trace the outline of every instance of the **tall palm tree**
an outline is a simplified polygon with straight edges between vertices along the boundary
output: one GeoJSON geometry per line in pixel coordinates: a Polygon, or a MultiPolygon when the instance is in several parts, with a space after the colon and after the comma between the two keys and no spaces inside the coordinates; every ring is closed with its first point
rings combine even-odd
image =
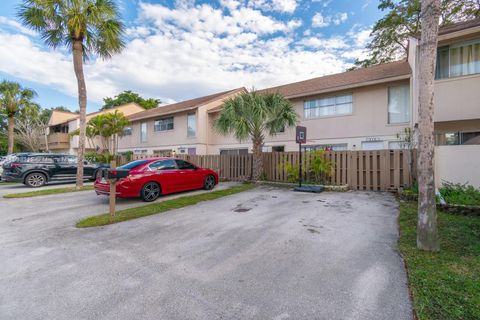
{"type": "Polygon", "coordinates": [[[110,58],[112,54],[120,52],[124,46],[122,38],[124,27],[119,17],[117,6],[113,0],[24,0],[19,10],[18,14],[23,24],[40,33],[46,44],[54,48],[63,46],[72,51],[74,69],[77,80],[80,116],[77,175],[76,180],[77,189],[83,185],[83,173],[86,131],[86,113],[87,95],[82,63],[91,55],[96,55],[104,59],[110,58]]]}
{"type": "Polygon", "coordinates": [[[215,122],[215,127],[220,134],[233,134],[240,142],[250,138],[253,144],[253,179],[258,180],[263,172],[263,166],[262,149],[266,133],[273,136],[286,127],[292,127],[296,125],[298,117],[291,103],[281,95],[277,93],[269,94],[263,94],[253,91],[229,99],[224,102],[222,110],[219,117],[215,122]]]}
{"type": "Polygon", "coordinates": [[[14,143],[14,125],[15,121],[14,118],[17,112],[22,108],[33,103],[31,101],[36,94],[33,90],[27,88],[23,88],[20,84],[4,80],[0,84],[0,101],[1,109],[7,114],[8,120],[8,149],[7,153],[9,154],[13,153],[14,143]]]}

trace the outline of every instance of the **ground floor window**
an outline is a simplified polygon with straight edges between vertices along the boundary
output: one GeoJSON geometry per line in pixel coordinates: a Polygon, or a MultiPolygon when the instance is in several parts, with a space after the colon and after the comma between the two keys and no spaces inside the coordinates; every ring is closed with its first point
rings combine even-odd
{"type": "Polygon", "coordinates": [[[155,150],[154,149],[153,154],[157,156],[161,156],[168,157],[172,155],[172,150],[170,149],[163,149],[159,150],[155,150]]]}
{"type": "Polygon", "coordinates": [[[435,143],[438,147],[438,145],[480,145],[480,131],[475,132],[451,132],[435,133],[435,143]]]}
{"type": "Polygon", "coordinates": [[[382,141],[363,141],[361,145],[363,151],[364,150],[380,150],[384,149],[384,142],[382,141]]]}
{"type": "Polygon", "coordinates": [[[312,145],[308,145],[304,147],[304,150],[307,151],[323,150],[328,151],[344,151],[348,150],[348,145],[347,143],[343,143],[341,144],[330,144],[312,145]]]}
{"type": "Polygon", "coordinates": [[[248,148],[240,148],[236,149],[221,149],[220,151],[220,155],[233,155],[244,154],[248,154],[248,148]]]}

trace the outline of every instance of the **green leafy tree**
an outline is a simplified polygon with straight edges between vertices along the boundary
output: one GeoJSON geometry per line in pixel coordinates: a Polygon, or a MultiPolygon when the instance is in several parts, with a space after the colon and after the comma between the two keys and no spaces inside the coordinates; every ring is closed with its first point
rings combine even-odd
{"type": "MultiPolygon", "coordinates": [[[[86,135],[89,140],[89,144],[90,148],[96,148],[95,139],[98,138],[102,144],[101,147],[106,154],[106,158],[110,158],[110,155],[115,155],[118,136],[122,134],[124,128],[129,125],[129,121],[122,112],[116,111],[98,115],[90,119],[87,124],[86,131],[86,135]]],[[[79,129],[71,133],[72,136],[79,134],[79,129]]]]}
{"type": "Polygon", "coordinates": [[[264,143],[265,133],[274,136],[284,128],[295,126],[297,122],[298,117],[291,103],[281,95],[277,93],[271,94],[263,94],[254,92],[245,93],[229,99],[224,102],[222,110],[218,118],[215,122],[215,127],[218,132],[222,134],[233,134],[235,138],[240,141],[244,141],[250,138],[253,144],[253,179],[258,180],[263,172],[263,167],[262,148],[264,143]]]}
{"type": "MultiPolygon", "coordinates": [[[[371,65],[393,61],[398,59],[407,55],[408,41],[410,36],[418,35],[421,30],[420,18],[421,4],[421,0],[380,0],[379,9],[386,12],[385,16],[376,22],[371,33],[371,41],[367,46],[369,56],[363,60],[357,60],[355,63],[356,67],[365,67],[371,65]]],[[[440,26],[447,26],[453,23],[480,17],[480,1],[476,0],[441,0],[441,7],[440,26]]]]}
{"type": "Polygon", "coordinates": [[[33,102],[31,101],[36,94],[33,90],[27,88],[23,88],[20,84],[4,80],[0,84],[0,106],[3,112],[7,115],[8,121],[8,129],[7,133],[8,141],[8,146],[7,153],[9,154],[13,153],[14,143],[14,130],[15,122],[14,118],[18,111],[33,102]]]}
{"type": "Polygon", "coordinates": [[[159,99],[150,98],[146,99],[142,97],[137,93],[128,90],[121,93],[112,98],[108,97],[104,99],[104,106],[100,109],[103,110],[109,109],[111,108],[132,102],[136,103],[146,109],[150,109],[158,107],[161,102],[159,99]]]}
{"type": "Polygon", "coordinates": [[[96,55],[105,59],[122,50],[125,44],[122,38],[124,27],[120,20],[117,6],[113,0],[24,0],[20,8],[18,14],[23,24],[38,32],[47,45],[54,48],[65,47],[72,52],[74,69],[77,81],[79,102],[80,117],[78,157],[76,184],[78,189],[83,185],[83,173],[86,131],[86,115],[87,95],[83,67],[84,61],[91,55],[96,55]]]}

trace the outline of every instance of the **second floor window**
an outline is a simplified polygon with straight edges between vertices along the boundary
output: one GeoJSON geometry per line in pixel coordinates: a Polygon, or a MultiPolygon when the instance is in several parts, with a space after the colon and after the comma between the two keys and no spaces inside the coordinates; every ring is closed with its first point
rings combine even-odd
{"type": "Polygon", "coordinates": [[[132,128],[130,127],[125,127],[123,130],[122,135],[124,136],[128,136],[132,135],[132,128]]]}
{"type": "Polygon", "coordinates": [[[436,78],[440,79],[452,77],[463,76],[473,74],[480,73],[480,39],[476,40],[439,48],[438,50],[437,57],[436,78]]]}
{"type": "Polygon", "coordinates": [[[187,115],[187,137],[195,137],[196,135],[196,114],[194,113],[192,113],[187,115]]]}
{"type": "Polygon", "coordinates": [[[306,119],[339,115],[350,114],[352,113],[352,94],[348,94],[344,95],[341,95],[314,100],[304,101],[304,115],[306,119]]]}
{"type": "Polygon", "coordinates": [[[174,126],[173,117],[170,117],[166,118],[155,120],[154,125],[154,130],[155,132],[173,130],[174,128],[174,126]]]}
{"type": "Polygon", "coordinates": [[[398,86],[388,87],[388,123],[391,124],[404,123],[409,122],[410,118],[410,96],[409,85],[402,85],[398,86]]]}
{"type": "Polygon", "coordinates": [[[142,143],[147,141],[147,124],[146,122],[142,122],[141,125],[140,140],[142,143]]]}

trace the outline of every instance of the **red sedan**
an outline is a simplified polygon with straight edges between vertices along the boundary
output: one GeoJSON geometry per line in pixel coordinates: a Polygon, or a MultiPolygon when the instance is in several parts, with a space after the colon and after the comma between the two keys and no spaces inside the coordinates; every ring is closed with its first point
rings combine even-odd
{"type": "MultiPolygon", "coordinates": [[[[200,168],[184,160],[171,158],[149,158],[134,161],[120,167],[120,169],[129,169],[129,177],[120,179],[117,183],[116,190],[118,197],[127,198],[133,198],[138,197],[147,202],[154,201],[162,194],[166,194],[195,189],[202,189],[211,190],[218,182],[218,175],[215,171],[208,169],[200,168]]],[[[109,182],[102,177],[98,176],[94,184],[95,190],[98,195],[109,195],[109,182]]]]}

